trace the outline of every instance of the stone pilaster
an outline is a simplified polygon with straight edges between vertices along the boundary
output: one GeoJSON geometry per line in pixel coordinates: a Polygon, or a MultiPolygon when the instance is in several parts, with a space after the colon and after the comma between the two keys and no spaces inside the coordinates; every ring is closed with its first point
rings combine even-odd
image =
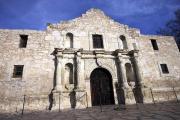
{"type": "Polygon", "coordinates": [[[134,68],[134,70],[136,77],[136,86],[142,86],[142,80],[141,73],[139,68],[140,64],[139,66],[138,55],[138,51],[133,51],[133,54],[131,60],[133,64],[134,68]]]}
{"type": "Polygon", "coordinates": [[[119,76],[121,79],[123,83],[122,82],[122,87],[126,88],[130,87],[129,86],[127,82],[127,78],[126,75],[125,68],[122,58],[122,56],[120,54],[119,52],[117,57],[118,59],[118,65],[120,72],[120,76],[119,76]]]}
{"type": "Polygon", "coordinates": [[[77,66],[76,64],[77,67],[76,68],[77,82],[77,87],[79,90],[82,86],[81,72],[81,53],[79,50],[76,55],[76,60],[77,66]]]}
{"type": "Polygon", "coordinates": [[[59,49],[55,51],[57,52],[56,56],[56,79],[55,90],[57,91],[61,91],[62,89],[62,49],[59,49]]]}
{"type": "Polygon", "coordinates": [[[61,66],[62,66],[60,61],[61,60],[57,59],[57,65],[56,78],[56,85],[55,89],[58,91],[60,91],[62,87],[61,80],[62,76],[61,78],[61,66]]]}

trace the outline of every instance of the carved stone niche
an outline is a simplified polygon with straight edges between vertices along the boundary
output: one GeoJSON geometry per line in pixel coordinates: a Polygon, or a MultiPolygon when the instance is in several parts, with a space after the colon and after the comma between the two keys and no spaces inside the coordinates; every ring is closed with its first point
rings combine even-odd
{"type": "Polygon", "coordinates": [[[64,88],[65,86],[65,91],[73,91],[75,87],[74,76],[74,68],[72,67],[74,67],[72,63],[67,63],[65,66],[64,75],[64,79],[65,83],[64,88]]]}

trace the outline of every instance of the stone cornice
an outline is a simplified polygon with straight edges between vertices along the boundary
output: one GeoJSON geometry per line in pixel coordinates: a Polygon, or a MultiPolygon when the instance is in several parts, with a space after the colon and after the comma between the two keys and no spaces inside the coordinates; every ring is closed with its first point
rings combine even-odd
{"type": "Polygon", "coordinates": [[[134,56],[134,55],[136,56],[138,54],[139,50],[133,50],[129,51],[128,49],[118,49],[114,51],[98,50],[85,50],[81,49],[69,48],[55,48],[54,53],[53,51],[53,55],[58,56],[56,57],[60,56],[60,57],[66,54],[71,54],[83,56],[86,55],[90,55],[91,57],[91,55],[95,57],[100,57],[104,56],[104,57],[109,55],[110,56],[114,57],[119,56],[134,56]]]}

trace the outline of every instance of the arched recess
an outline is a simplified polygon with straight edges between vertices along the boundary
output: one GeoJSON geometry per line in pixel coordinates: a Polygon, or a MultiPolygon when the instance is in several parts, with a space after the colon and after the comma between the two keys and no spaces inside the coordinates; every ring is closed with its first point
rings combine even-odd
{"type": "Polygon", "coordinates": [[[119,39],[120,38],[121,39],[123,47],[123,49],[128,49],[126,38],[124,35],[120,35],[119,39]]]}
{"type": "Polygon", "coordinates": [[[135,78],[133,69],[131,64],[130,63],[126,63],[125,66],[126,71],[127,81],[129,84],[133,82],[134,82],[135,85],[135,78]]]}
{"type": "Polygon", "coordinates": [[[73,77],[74,79],[73,72],[73,64],[71,63],[67,63],[65,66],[65,78],[66,84],[74,84],[74,80],[73,77]]]}
{"type": "Polygon", "coordinates": [[[74,37],[72,33],[67,33],[66,36],[66,48],[73,48],[74,47],[73,44],[74,41],[73,40],[74,38],[72,37],[74,37]]]}
{"type": "Polygon", "coordinates": [[[107,69],[101,68],[100,67],[95,69],[94,69],[91,74],[90,76],[91,92],[91,96],[92,106],[96,106],[101,104],[104,105],[109,105],[114,104],[114,95],[113,88],[112,77],[110,73],[107,69]]]}
{"type": "MultiPolygon", "coordinates": [[[[107,69],[110,73],[112,75],[112,79],[116,79],[117,77],[117,75],[115,71],[117,71],[112,67],[113,65],[112,66],[106,63],[102,62],[101,65],[102,63],[101,68],[107,69]]],[[[87,78],[85,79],[89,79],[89,77],[93,70],[97,68],[98,67],[95,63],[94,61],[92,62],[91,62],[86,66],[89,66],[85,68],[87,68],[86,71],[86,76],[87,78]]]]}

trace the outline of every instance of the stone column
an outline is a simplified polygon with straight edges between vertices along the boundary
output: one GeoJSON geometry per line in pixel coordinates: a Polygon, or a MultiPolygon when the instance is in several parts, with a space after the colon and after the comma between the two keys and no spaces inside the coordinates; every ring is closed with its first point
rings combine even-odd
{"type": "Polygon", "coordinates": [[[56,63],[56,83],[55,90],[60,91],[61,91],[62,87],[61,80],[61,74],[62,76],[61,71],[61,66],[62,68],[61,62],[59,58],[57,58],[56,63]]]}
{"type": "Polygon", "coordinates": [[[127,82],[127,78],[126,75],[125,68],[124,64],[122,60],[122,56],[120,55],[119,54],[121,53],[118,53],[118,64],[120,72],[120,77],[123,83],[122,82],[122,87],[126,88],[130,87],[129,86],[127,82]]]}
{"type": "Polygon", "coordinates": [[[141,73],[139,68],[140,64],[139,66],[138,56],[137,52],[139,51],[135,52],[137,51],[134,51],[132,58],[131,57],[133,64],[136,77],[136,86],[141,86],[142,84],[142,80],[141,73]]]}
{"type": "Polygon", "coordinates": [[[76,56],[76,60],[77,66],[76,64],[77,67],[76,68],[77,82],[77,87],[79,90],[82,86],[81,72],[81,52],[78,51],[76,56]]]}
{"type": "Polygon", "coordinates": [[[56,78],[55,90],[57,91],[61,91],[62,89],[62,62],[63,52],[62,54],[63,49],[61,49],[55,48],[54,54],[55,52],[54,56],[55,54],[56,63],[55,61],[56,69],[56,73],[55,80],[56,78]]]}

